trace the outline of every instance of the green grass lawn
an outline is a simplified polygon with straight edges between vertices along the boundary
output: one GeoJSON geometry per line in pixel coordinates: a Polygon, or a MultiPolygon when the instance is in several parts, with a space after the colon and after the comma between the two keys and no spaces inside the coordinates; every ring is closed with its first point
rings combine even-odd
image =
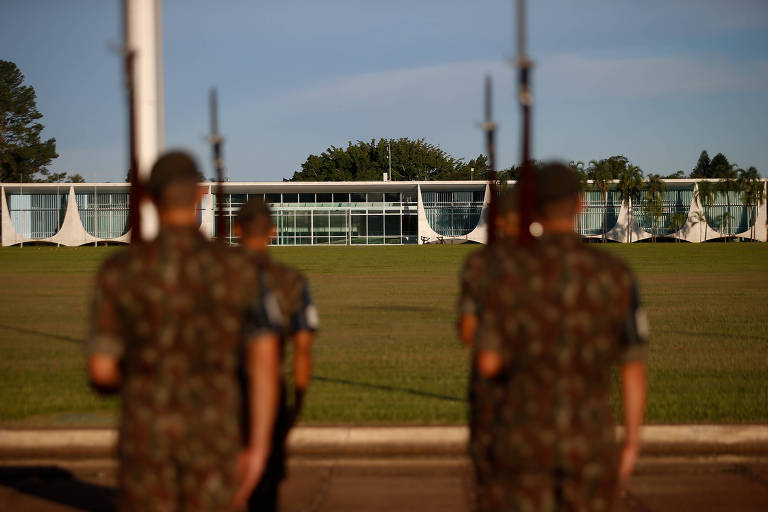
{"type": "MultiPolygon", "coordinates": [[[[408,246],[404,247],[331,247],[275,249],[276,257],[303,269],[310,278],[322,325],[316,341],[314,376],[302,421],[309,423],[462,423],[466,414],[467,352],[460,345],[454,331],[457,272],[463,258],[478,246],[408,246]]],[[[766,422],[768,413],[768,244],[671,244],[607,245],[605,249],[627,259],[637,272],[651,322],[649,422],[766,422]]],[[[95,396],[86,385],[82,341],[87,329],[88,303],[92,276],[99,263],[113,248],[24,248],[0,248],[0,423],[7,425],[60,425],[93,424],[113,421],[118,401],[95,396]]]]}

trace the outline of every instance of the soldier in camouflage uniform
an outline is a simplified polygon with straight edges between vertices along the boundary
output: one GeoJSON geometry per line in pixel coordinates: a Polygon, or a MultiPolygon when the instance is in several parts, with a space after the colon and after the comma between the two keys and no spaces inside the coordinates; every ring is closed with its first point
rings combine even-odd
{"type": "Polygon", "coordinates": [[[268,250],[269,241],[276,234],[268,204],[260,199],[252,199],[241,208],[236,220],[235,230],[241,244],[250,254],[255,264],[264,274],[276,296],[279,307],[283,328],[280,333],[280,354],[282,360],[285,350],[285,343],[289,340],[293,341],[293,384],[294,398],[292,408],[287,405],[285,378],[283,379],[271,453],[265,473],[249,501],[249,510],[266,512],[278,510],[279,484],[286,477],[285,462],[285,440],[299,413],[311,374],[311,352],[314,333],[318,324],[318,316],[311,299],[308,282],[299,271],[275,261],[270,257],[268,250]]]}
{"type": "Polygon", "coordinates": [[[639,306],[636,280],[625,264],[606,252],[585,246],[573,232],[573,220],[580,207],[577,176],[568,167],[552,163],[536,173],[537,237],[531,245],[522,247],[502,240],[492,248],[487,260],[492,281],[484,298],[476,340],[478,372],[499,387],[501,396],[490,424],[483,423],[474,436],[485,439],[476,442],[491,449],[484,460],[487,466],[478,472],[478,509],[484,511],[611,511],[634,466],[640,447],[639,431],[644,412],[646,387],[645,364],[647,321],[639,306]],[[621,366],[625,435],[622,449],[617,453],[609,396],[612,367],[621,366]]]}
{"type": "Polygon", "coordinates": [[[278,394],[278,319],[268,317],[269,292],[261,287],[259,274],[244,252],[206,240],[199,231],[196,209],[199,174],[193,161],[184,153],[169,153],[157,160],[147,186],[159,210],[160,232],[154,241],[134,245],[106,260],[97,275],[90,337],[87,344],[90,382],[101,389],[122,389],[122,408],[118,449],[120,462],[119,485],[119,509],[123,511],[221,511],[242,505],[259,478],[267,459],[278,394]],[[252,426],[251,443],[243,453],[240,427],[241,395],[237,372],[241,357],[247,357],[254,399],[248,411],[260,421],[252,426]],[[236,472],[238,461],[242,475],[236,472]]]}

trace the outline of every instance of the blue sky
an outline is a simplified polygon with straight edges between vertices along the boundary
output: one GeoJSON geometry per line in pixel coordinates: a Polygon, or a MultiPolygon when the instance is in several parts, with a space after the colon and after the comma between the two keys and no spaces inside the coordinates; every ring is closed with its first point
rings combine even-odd
{"type": "MultiPolygon", "coordinates": [[[[232,180],[278,180],[292,175],[309,154],[360,139],[387,137],[423,137],[455,156],[469,159],[484,151],[482,135],[476,124],[481,120],[483,75],[490,73],[494,79],[500,166],[507,166],[519,159],[519,119],[515,96],[515,73],[506,61],[514,54],[514,1],[392,0],[250,1],[163,0],[166,145],[193,150],[210,176],[210,155],[204,138],[208,129],[207,96],[210,86],[219,88],[221,129],[226,138],[225,156],[232,180]]],[[[529,46],[534,62],[534,156],[584,161],[623,153],[647,173],[691,170],[701,149],[723,153],[741,166],[754,165],[768,177],[768,3],[762,0],[529,0],[529,46]]],[[[115,49],[120,41],[119,1],[0,0],[0,59],[15,61],[37,92],[46,137],[56,137],[59,156],[52,169],[80,173],[89,181],[122,181],[127,166],[126,121],[120,62],[115,49]]]]}

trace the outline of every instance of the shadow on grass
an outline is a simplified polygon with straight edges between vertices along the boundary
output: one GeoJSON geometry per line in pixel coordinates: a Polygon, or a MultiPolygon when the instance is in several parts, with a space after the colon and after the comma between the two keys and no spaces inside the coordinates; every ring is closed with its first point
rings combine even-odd
{"type": "Polygon", "coordinates": [[[0,486],[13,489],[21,493],[84,511],[97,512],[114,510],[116,498],[116,491],[109,487],[79,480],[69,471],[53,466],[7,466],[0,468],[0,486]]]}
{"type": "Polygon", "coordinates": [[[0,324],[0,329],[3,329],[17,332],[23,334],[40,336],[58,340],[82,344],[83,340],[71,337],[39,331],[33,329],[23,328],[8,325],[4,324],[0,324]]]}
{"type": "Polygon", "coordinates": [[[315,381],[349,385],[369,389],[403,393],[426,398],[431,398],[446,401],[461,403],[466,403],[466,399],[448,395],[444,395],[416,390],[385,385],[360,382],[350,380],[313,375],[311,379],[315,381]]]}

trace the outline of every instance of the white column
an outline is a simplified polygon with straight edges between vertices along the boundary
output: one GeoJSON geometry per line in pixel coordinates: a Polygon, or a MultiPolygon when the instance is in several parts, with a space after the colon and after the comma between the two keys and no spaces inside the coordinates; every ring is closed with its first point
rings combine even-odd
{"type": "MultiPolygon", "coordinates": [[[[139,177],[146,182],[153,166],[164,145],[164,113],[163,102],[161,0],[124,0],[126,4],[126,22],[125,45],[127,50],[134,52],[134,82],[136,126],[137,137],[136,144],[139,177]]],[[[152,204],[146,201],[141,204],[142,232],[145,239],[152,239],[156,236],[158,228],[157,212],[152,204]]]]}

